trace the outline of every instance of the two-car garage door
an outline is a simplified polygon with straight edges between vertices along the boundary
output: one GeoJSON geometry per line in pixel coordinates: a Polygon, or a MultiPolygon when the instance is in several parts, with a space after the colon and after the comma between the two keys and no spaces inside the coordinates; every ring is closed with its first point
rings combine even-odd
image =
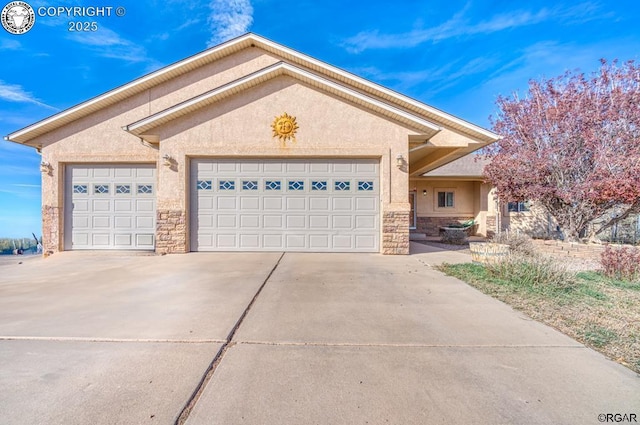
{"type": "Polygon", "coordinates": [[[191,249],[195,251],[286,251],[379,252],[379,224],[380,197],[379,182],[379,161],[366,159],[356,160],[226,160],[198,159],[191,163],[191,249]]]}

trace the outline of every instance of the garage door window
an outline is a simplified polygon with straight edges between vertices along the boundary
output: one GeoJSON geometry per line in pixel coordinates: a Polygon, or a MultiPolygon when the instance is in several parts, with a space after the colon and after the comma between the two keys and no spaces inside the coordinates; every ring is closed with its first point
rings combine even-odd
{"type": "Polygon", "coordinates": [[[99,185],[94,185],[94,193],[97,194],[108,194],[109,192],[109,185],[103,184],[97,184],[99,185]]]}
{"type": "Polygon", "coordinates": [[[75,185],[74,184],[73,189],[74,194],[88,194],[87,185],[75,185]]]}
{"type": "Polygon", "coordinates": [[[266,181],[265,186],[266,190],[281,190],[281,182],[279,181],[266,181]]]}
{"type": "Polygon", "coordinates": [[[350,182],[348,181],[335,181],[335,190],[338,191],[349,191],[350,189],[350,182]]]}
{"type": "Polygon", "coordinates": [[[327,189],[327,182],[325,181],[313,181],[312,184],[312,190],[317,191],[326,191],[327,189]]]}
{"type": "Polygon", "coordinates": [[[130,194],[130,185],[116,185],[116,194],[130,194]]]}
{"type": "Polygon", "coordinates": [[[243,190],[257,190],[258,188],[258,182],[256,181],[243,181],[242,188],[243,186],[243,190]]]}
{"type": "Polygon", "coordinates": [[[358,184],[358,190],[361,191],[372,191],[373,189],[373,182],[371,181],[359,181],[358,184]]]}
{"type": "Polygon", "coordinates": [[[290,191],[299,191],[304,190],[304,181],[301,181],[298,180],[294,181],[289,181],[288,186],[290,191]]]}

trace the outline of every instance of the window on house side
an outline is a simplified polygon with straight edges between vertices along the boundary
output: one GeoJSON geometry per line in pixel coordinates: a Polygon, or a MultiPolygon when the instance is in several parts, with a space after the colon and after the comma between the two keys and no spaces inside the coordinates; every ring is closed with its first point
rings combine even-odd
{"type": "Polygon", "coordinates": [[[529,202],[509,202],[507,206],[508,213],[509,212],[528,212],[530,211],[529,202]]]}
{"type": "Polygon", "coordinates": [[[446,192],[442,191],[444,192],[438,192],[438,208],[450,208],[454,207],[454,192],[446,192]]]}

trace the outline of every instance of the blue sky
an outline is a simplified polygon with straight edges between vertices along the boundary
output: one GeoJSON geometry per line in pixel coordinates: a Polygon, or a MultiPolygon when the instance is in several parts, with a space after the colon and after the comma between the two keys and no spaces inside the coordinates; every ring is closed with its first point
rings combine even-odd
{"type": "MultiPolygon", "coordinates": [[[[36,17],[36,24],[27,34],[17,36],[0,29],[0,134],[4,136],[25,126],[225,40],[250,31],[381,84],[489,129],[489,116],[495,112],[495,96],[525,90],[528,79],[557,76],[567,70],[594,71],[600,58],[640,61],[640,7],[636,1],[539,1],[517,2],[500,0],[432,2],[411,0],[325,1],[223,0],[204,1],[190,0],[122,0],[112,3],[103,1],[30,0],[31,7],[86,6],[113,6],[112,16],[96,18],[36,17]],[[99,28],[94,32],[68,32],[69,21],[95,21],[99,28]],[[127,10],[123,17],[116,17],[114,11],[119,5],[127,10]]],[[[35,150],[0,140],[0,237],[28,237],[32,231],[40,236],[40,159],[35,150]]]]}

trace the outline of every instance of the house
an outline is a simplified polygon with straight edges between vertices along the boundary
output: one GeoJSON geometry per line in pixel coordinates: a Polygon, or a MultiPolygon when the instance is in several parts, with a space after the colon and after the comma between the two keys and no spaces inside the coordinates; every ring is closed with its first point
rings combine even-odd
{"type": "Polygon", "coordinates": [[[388,255],[409,253],[410,181],[497,140],[498,135],[446,113],[255,34],[246,34],[142,77],[6,136],[5,140],[30,146],[41,152],[43,236],[45,251],[112,249],[153,250],[159,253],[180,253],[192,251],[289,251],[380,252],[388,255]]]}
{"type": "Polygon", "coordinates": [[[472,154],[462,157],[436,169],[410,179],[410,202],[411,206],[410,223],[411,231],[425,234],[429,236],[438,236],[440,228],[452,223],[458,223],[474,220],[474,234],[481,236],[491,236],[497,231],[499,206],[495,198],[495,194],[492,186],[484,181],[483,170],[488,160],[480,156],[472,154]]]}

